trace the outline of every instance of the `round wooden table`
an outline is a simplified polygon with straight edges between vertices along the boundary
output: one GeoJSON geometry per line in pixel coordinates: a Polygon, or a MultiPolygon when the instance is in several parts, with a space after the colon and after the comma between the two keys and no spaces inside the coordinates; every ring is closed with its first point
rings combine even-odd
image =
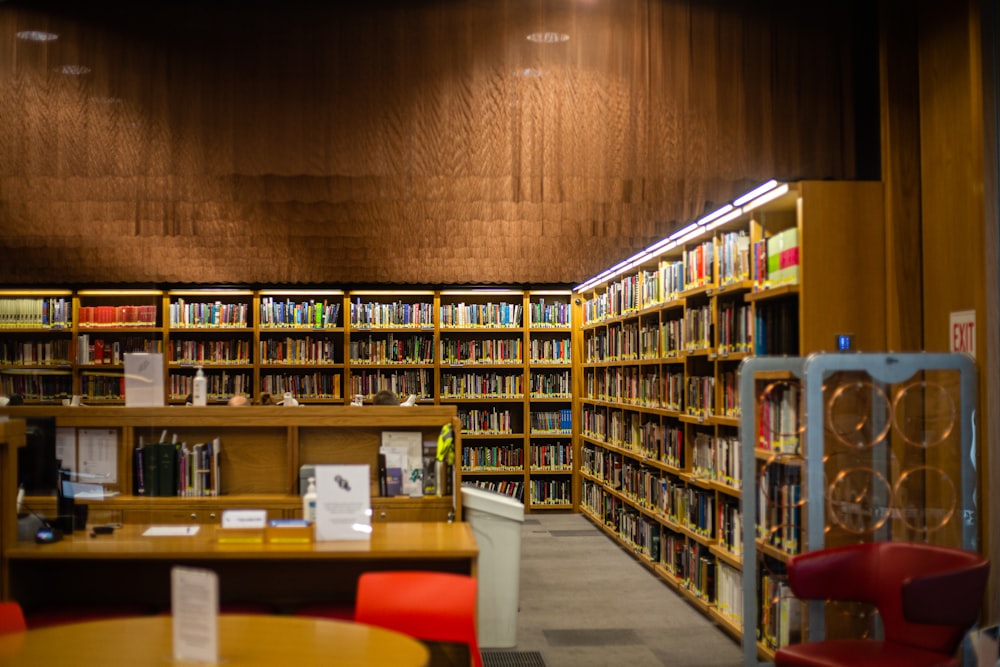
{"type": "MultiPolygon", "coordinates": [[[[330,667],[426,667],[429,660],[428,649],[419,641],[399,633],[354,622],[276,615],[219,615],[218,620],[219,665],[223,667],[330,667]]],[[[5,667],[38,667],[42,665],[72,665],[76,667],[167,667],[171,665],[202,665],[206,664],[173,660],[172,618],[167,615],[74,623],[0,636],[0,663],[5,667]]]]}

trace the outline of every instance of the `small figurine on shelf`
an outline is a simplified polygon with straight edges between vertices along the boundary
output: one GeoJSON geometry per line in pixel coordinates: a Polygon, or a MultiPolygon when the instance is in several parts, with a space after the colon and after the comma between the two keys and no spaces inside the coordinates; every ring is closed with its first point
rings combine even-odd
{"type": "Polygon", "coordinates": [[[298,406],[299,404],[298,400],[293,396],[292,392],[285,392],[282,399],[276,403],[277,405],[288,406],[298,406]]]}

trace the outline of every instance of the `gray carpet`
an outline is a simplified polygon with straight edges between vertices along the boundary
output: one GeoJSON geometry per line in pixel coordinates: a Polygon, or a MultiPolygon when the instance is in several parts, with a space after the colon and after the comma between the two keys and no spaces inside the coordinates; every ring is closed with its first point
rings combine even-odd
{"type": "Polygon", "coordinates": [[[516,651],[537,651],[547,667],[741,667],[742,653],[739,644],[702,615],[579,514],[528,514],[522,528],[519,610],[516,651]]]}

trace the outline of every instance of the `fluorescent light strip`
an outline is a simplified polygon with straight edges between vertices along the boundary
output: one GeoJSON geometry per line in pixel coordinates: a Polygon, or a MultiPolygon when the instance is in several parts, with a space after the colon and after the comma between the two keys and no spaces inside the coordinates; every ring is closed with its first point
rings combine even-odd
{"type": "Polygon", "coordinates": [[[692,231],[698,229],[697,223],[692,223],[681,229],[675,232],[668,237],[668,240],[673,241],[683,237],[688,234],[692,231]]]}
{"type": "Polygon", "coordinates": [[[651,255],[657,251],[661,251],[667,246],[671,245],[672,241],[668,238],[665,238],[660,241],[648,247],[645,252],[649,253],[651,255]]]}
{"type": "Polygon", "coordinates": [[[777,181],[773,179],[746,193],[740,197],[733,201],[733,205],[738,207],[768,191],[769,191],[777,187],[777,181]]]}
{"type": "Polygon", "coordinates": [[[702,235],[706,231],[701,228],[697,228],[686,235],[676,240],[679,246],[680,245],[696,238],[702,235]]]}
{"type": "Polygon", "coordinates": [[[749,211],[777,198],[787,193],[789,189],[788,183],[783,185],[753,200],[744,207],[744,210],[749,211]]]}
{"type": "Polygon", "coordinates": [[[668,251],[675,248],[677,244],[673,241],[669,241],[669,242],[665,244],[658,248],[655,254],[651,254],[650,257],[654,258],[666,253],[668,251]]]}
{"type": "Polygon", "coordinates": [[[715,211],[699,219],[696,224],[700,226],[706,225],[716,219],[730,212],[734,208],[732,204],[726,204],[726,205],[715,211]]]}
{"type": "Polygon", "coordinates": [[[710,231],[732,220],[739,218],[743,213],[743,209],[739,208],[735,208],[729,213],[713,221],[712,223],[705,227],[705,231],[710,231]]]}

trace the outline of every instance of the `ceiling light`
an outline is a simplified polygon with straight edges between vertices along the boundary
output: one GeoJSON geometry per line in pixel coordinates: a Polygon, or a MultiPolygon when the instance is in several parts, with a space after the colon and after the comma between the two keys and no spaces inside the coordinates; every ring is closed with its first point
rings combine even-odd
{"type": "Polygon", "coordinates": [[[559,43],[569,41],[569,35],[565,33],[552,32],[548,31],[546,32],[540,32],[532,33],[527,36],[527,40],[537,43],[559,43]]]}
{"type": "Polygon", "coordinates": [[[44,42],[54,41],[59,38],[57,34],[39,30],[25,30],[16,33],[17,38],[25,41],[44,42]]]}
{"type": "Polygon", "coordinates": [[[55,71],[65,75],[74,76],[79,76],[88,74],[92,71],[90,68],[82,65],[65,65],[56,68],[55,71]]]}

